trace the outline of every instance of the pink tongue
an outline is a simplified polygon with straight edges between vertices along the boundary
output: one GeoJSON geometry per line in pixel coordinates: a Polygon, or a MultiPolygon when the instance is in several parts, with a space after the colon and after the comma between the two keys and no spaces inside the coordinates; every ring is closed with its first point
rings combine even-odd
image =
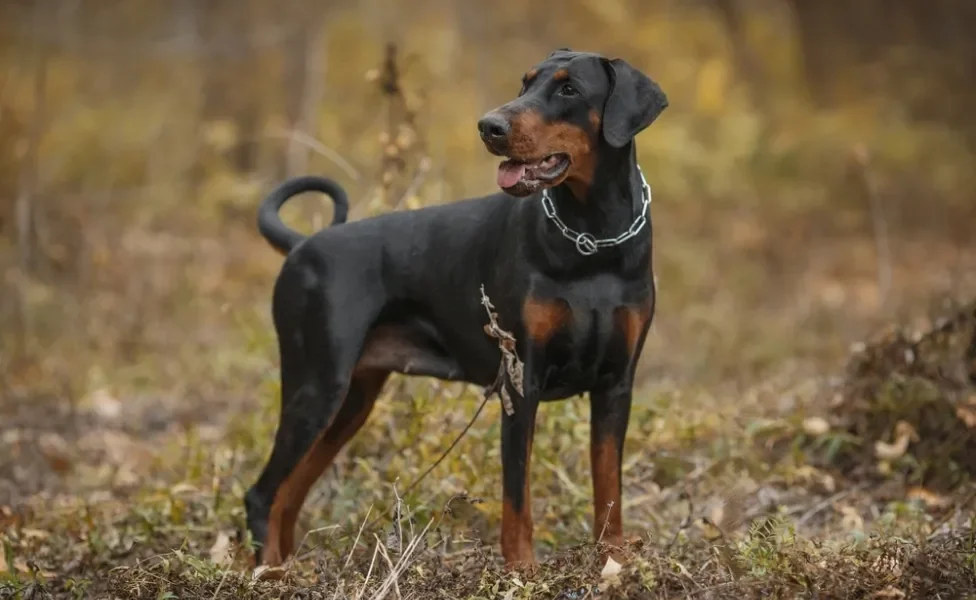
{"type": "Polygon", "coordinates": [[[525,172],[525,165],[516,163],[510,161],[506,161],[499,164],[497,175],[497,183],[500,188],[509,188],[517,184],[521,179],[525,172]]]}

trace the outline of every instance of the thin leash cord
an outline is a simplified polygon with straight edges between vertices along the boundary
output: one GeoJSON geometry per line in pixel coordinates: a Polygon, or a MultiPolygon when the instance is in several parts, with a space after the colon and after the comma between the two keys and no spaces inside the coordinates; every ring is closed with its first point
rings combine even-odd
{"type": "MultiPolygon", "coordinates": [[[[448,456],[477,420],[492,395],[491,393],[486,393],[484,398],[473,416],[469,422],[449,446],[433,464],[411,482],[411,483],[402,493],[403,497],[407,495],[429,475],[448,456]]],[[[373,519],[365,528],[371,528],[388,515],[389,511],[399,504],[399,503],[382,511],[380,515],[373,519]]]]}

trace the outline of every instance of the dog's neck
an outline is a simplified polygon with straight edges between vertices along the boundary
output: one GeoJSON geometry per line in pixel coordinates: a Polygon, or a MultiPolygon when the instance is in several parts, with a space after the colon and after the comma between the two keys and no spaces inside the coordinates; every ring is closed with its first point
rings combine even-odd
{"type": "MultiPolygon", "coordinates": [[[[642,206],[642,182],[636,158],[636,146],[631,142],[622,148],[616,149],[601,143],[599,159],[594,170],[593,179],[587,190],[585,199],[577,197],[565,182],[549,190],[558,215],[568,227],[582,233],[587,233],[598,239],[614,238],[626,232],[637,218],[642,206]]],[[[553,224],[552,231],[559,234],[553,224]]]]}

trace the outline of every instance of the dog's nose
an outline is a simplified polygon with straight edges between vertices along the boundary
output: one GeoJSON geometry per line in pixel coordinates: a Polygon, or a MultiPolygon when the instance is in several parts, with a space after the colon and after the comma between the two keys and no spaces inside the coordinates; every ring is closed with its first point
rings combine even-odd
{"type": "Polygon", "coordinates": [[[506,141],[511,130],[511,124],[507,118],[500,114],[494,111],[487,114],[478,121],[478,127],[480,135],[483,141],[494,144],[500,144],[506,141]]]}

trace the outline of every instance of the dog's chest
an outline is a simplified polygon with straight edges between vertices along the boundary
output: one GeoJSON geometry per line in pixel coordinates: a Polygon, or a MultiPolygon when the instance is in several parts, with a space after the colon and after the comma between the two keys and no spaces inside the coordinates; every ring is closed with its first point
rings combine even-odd
{"type": "Polygon", "coordinates": [[[576,394],[602,384],[611,384],[625,373],[636,353],[639,340],[651,318],[652,299],[649,285],[642,282],[624,282],[610,277],[571,284],[549,285],[544,281],[535,285],[522,306],[522,319],[526,350],[532,354],[530,377],[537,377],[539,385],[551,395],[563,393],[576,394]]]}

